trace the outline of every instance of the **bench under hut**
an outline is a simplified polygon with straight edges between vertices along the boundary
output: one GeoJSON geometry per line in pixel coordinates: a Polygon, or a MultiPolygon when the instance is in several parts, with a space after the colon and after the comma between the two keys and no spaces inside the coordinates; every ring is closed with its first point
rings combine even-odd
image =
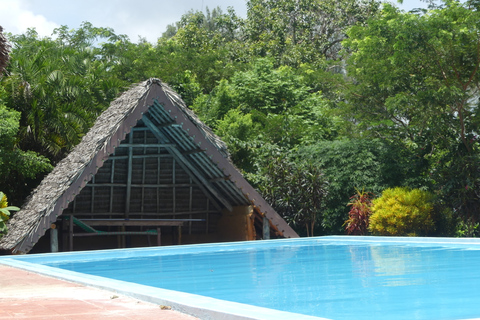
{"type": "Polygon", "coordinates": [[[231,162],[226,145],[187,107],[180,97],[169,86],[157,79],[150,79],[134,86],[112,102],[109,108],[101,114],[94,125],[77,146],[43,180],[28,198],[22,207],[8,223],[8,233],[0,239],[0,249],[13,253],[28,253],[35,247],[34,252],[80,250],[149,245],[151,235],[155,244],[195,243],[265,239],[298,236],[292,229],[244,178],[231,162]]]}

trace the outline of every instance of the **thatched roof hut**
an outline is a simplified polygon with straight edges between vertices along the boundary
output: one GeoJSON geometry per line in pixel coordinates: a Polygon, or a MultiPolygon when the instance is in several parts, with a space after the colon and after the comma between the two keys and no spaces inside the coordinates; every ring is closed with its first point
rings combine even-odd
{"type": "Polygon", "coordinates": [[[62,160],[31,194],[22,208],[8,223],[8,232],[0,241],[0,249],[21,253],[28,253],[53,224],[63,224],[63,230],[69,230],[64,219],[68,215],[93,220],[99,219],[182,219],[187,222],[182,232],[190,243],[197,242],[260,239],[270,234],[274,237],[299,237],[264,199],[253,188],[232,164],[225,144],[185,106],[179,95],[158,79],[150,79],[133,87],[111,103],[110,107],[101,114],[94,125],[67,157],[62,160]]]}

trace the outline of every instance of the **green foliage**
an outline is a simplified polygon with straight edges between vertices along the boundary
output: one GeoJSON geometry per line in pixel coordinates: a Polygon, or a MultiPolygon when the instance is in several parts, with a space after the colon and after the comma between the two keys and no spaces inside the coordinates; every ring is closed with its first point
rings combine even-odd
{"type": "Polygon", "coordinates": [[[20,208],[13,206],[8,206],[7,198],[5,194],[2,192],[0,192],[0,237],[7,232],[7,229],[6,222],[9,218],[11,213],[9,212],[12,211],[16,211],[20,210],[20,208]]]}
{"type": "Polygon", "coordinates": [[[286,221],[290,224],[300,233],[300,227],[304,227],[306,231],[306,236],[314,236],[315,226],[321,218],[325,203],[325,199],[328,193],[328,182],[320,169],[312,163],[295,161],[284,155],[280,150],[270,149],[272,152],[269,157],[265,157],[264,161],[260,167],[258,174],[254,177],[262,195],[286,221]]]}
{"type": "Polygon", "coordinates": [[[273,68],[273,62],[269,59],[258,59],[252,63],[250,70],[236,72],[229,81],[225,80],[220,81],[216,88],[208,95],[200,95],[193,104],[192,109],[223,138],[229,143],[234,161],[243,169],[251,173],[256,145],[266,143],[288,149],[325,139],[331,139],[336,136],[338,124],[332,115],[328,104],[321,93],[317,91],[312,92],[305,82],[302,74],[298,74],[290,67],[273,68]],[[229,126],[242,129],[228,130],[229,126]],[[233,124],[238,120],[238,125],[233,124]]]}
{"type": "Polygon", "coordinates": [[[193,104],[192,108],[201,118],[205,122],[213,128],[216,128],[216,122],[224,117],[229,111],[238,108],[238,99],[236,89],[230,84],[228,80],[222,79],[210,94],[199,95],[193,104]]]}
{"type": "Polygon", "coordinates": [[[363,22],[377,11],[379,3],[375,1],[335,0],[320,1],[316,0],[251,0],[247,2],[248,16],[245,26],[245,32],[249,46],[250,54],[254,56],[264,56],[273,57],[278,63],[297,67],[302,63],[311,63],[316,64],[325,58],[336,59],[340,47],[340,43],[345,37],[344,31],[350,26],[363,22]]]}
{"type": "Polygon", "coordinates": [[[381,197],[373,200],[372,211],[369,223],[369,230],[374,234],[380,235],[403,236],[420,236],[429,235],[435,228],[435,224],[433,219],[434,199],[433,194],[423,190],[397,187],[387,189],[383,191],[381,197]]]}
{"type": "Polygon", "coordinates": [[[441,198],[460,215],[479,217],[480,199],[474,190],[480,185],[477,136],[480,125],[477,94],[480,81],[479,67],[480,63],[479,47],[480,13],[472,3],[462,3],[455,1],[448,1],[441,6],[422,14],[406,13],[386,4],[379,16],[371,20],[364,26],[354,26],[347,33],[349,38],[342,43],[347,49],[347,68],[349,76],[355,79],[347,96],[348,103],[344,104],[345,116],[355,120],[361,134],[378,136],[397,141],[418,154],[425,162],[423,175],[430,177],[441,198]]]}
{"type": "Polygon", "coordinates": [[[480,235],[480,223],[472,221],[471,219],[465,221],[461,220],[458,223],[456,227],[455,234],[456,237],[479,237],[480,235]]]}
{"type": "Polygon", "coordinates": [[[452,209],[441,205],[437,196],[433,213],[432,218],[435,223],[435,228],[430,235],[434,236],[449,237],[456,236],[457,231],[459,223],[462,220],[458,218],[458,216],[454,213],[452,209]]]}
{"type": "Polygon", "coordinates": [[[290,67],[285,67],[274,68],[273,61],[269,59],[258,59],[252,65],[252,69],[244,72],[238,72],[234,74],[231,80],[233,88],[235,87],[239,99],[239,103],[244,111],[249,112],[252,110],[259,110],[265,113],[271,112],[277,114],[286,111],[300,102],[307,94],[308,90],[301,78],[296,75],[290,67]]]}
{"type": "Polygon", "coordinates": [[[255,161],[252,155],[252,149],[256,144],[256,139],[255,135],[257,131],[254,123],[253,123],[251,114],[244,114],[238,109],[230,109],[223,118],[217,122],[217,133],[228,145],[232,160],[235,164],[245,170],[252,171],[255,161]]]}
{"type": "MultiPolygon", "coordinates": [[[[325,57],[335,57],[345,26],[364,20],[370,14],[349,1],[331,2],[318,13],[318,1],[284,1],[280,3],[252,1],[250,17],[261,17],[255,14],[258,5],[264,9],[270,25],[260,31],[262,44],[252,32],[259,21],[249,21],[239,18],[230,7],[225,14],[218,8],[207,12],[190,11],[168,29],[166,34],[153,44],[141,39],[135,44],[124,35],[118,35],[110,28],[98,28],[85,21],[77,30],[62,26],[54,31],[54,37],[40,38],[33,28],[21,35],[9,36],[13,49],[7,75],[0,82],[5,91],[2,97],[11,118],[15,110],[14,130],[2,130],[3,137],[9,136],[8,151],[0,155],[2,163],[9,161],[13,166],[2,171],[0,186],[20,202],[42,173],[50,169],[49,161],[55,164],[79,141],[97,117],[120,91],[132,83],[155,77],[162,79],[180,93],[187,104],[228,143],[234,162],[247,174],[253,175],[259,172],[269,154],[263,150],[281,148],[286,153],[295,152],[298,147],[326,139],[335,139],[340,131],[338,117],[333,115],[334,104],[327,100],[322,90],[331,98],[338,96],[330,90],[343,76],[328,71],[336,62],[325,62],[325,57]],[[351,13],[356,16],[351,19],[325,19],[327,15],[347,16],[351,13]],[[273,48],[270,54],[256,54],[264,49],[273,48]],[[289,18],[278,16],[279,12],[289,12],[289,18]],[[335,9],[337,5],[346,10],[341,13],[335,9]],[[284,26],[289,27],[284,34],[280,28],[284,26]],[[269,39],[263,37],[274,30],[269,39]]],[[[370,7],[365,2],[362,8],[370,7]]]]}
{"type": "Polygon", "coordinates": [[[439,189],[439,193],[444,203],[449,204],[447,205],[455,211],[461,220],[474,220],[478,221],[480,218],[480,195],[478,191],[480,187],[480,161],[477,144],[471,154],[465,154],[465,148],[459,143],[450,147],[450,150],[444,150],[444,153],[438,155],[430,160],[430,173],[435,183],[435,187],[439,189]]]}
{"type": "MultiPolygon", "coordinates": [[[[24,151],[19,148],[16,143],[16,139],[19,128],[20,113],[16,111],[7,109],[0,101],[0,167],[2,168],[0,172],[0,188],[7,191],[11,194],[18,195],[14,200],[19,203],[25,195],[25,184],[27,180],[36,178],[40,174],[53,169],[48,159],[29,150],[24,151]]],[[[4,93],[3,88],[0,86],[0,98],[4,93]]]]}
{"type": "Polygon", "coordinates": [[[3,29],[0,25],[0,75],[2,74],[8,62],[9,58],[9,52],[10,46],[7,40],[3,34],[3,29]]]}
{"type": "Polygon", "coordinates": [[[362,188],[362,191],[357,190],[356,194],[350,198],[351,201],[347,204],[350,206],[349,217],[344,224],[346,233],[350,235],[366,235],[368,231],[369,222],[369,218],[371,213],[371,209],[372,203],[371,199],[373,195],[369,192],[365,192],[362,188]]]}
{"type": "Polygon", "coordinates": [[[196,76],[190,70],[186,70],[183,74],[183,77],[180,78],[178,83],[173,83],[172,86],[182,97],[187,106],[191,106],[198,95],[199,96],[201,93],[201,89],[200,85],[197,81],[196,76]]]}
{"type": "MultiPolygon", "coordinates": [[[[346,0],[249,0],[247,19],[240,19],[230,7],[225,14],[219,9],[188,12],[154,44],[140,38],[136,43],[108,28],[97,28],[86,22],[79,29],[57,28],[54,38],[40,38],[32,28],[23,35],[8,36],[12,47],[10,63],[0,82],[0,189],[11,195],[11,200],[19,203],[45,172],[76,144],[111,100],[125,87],[151,77],[158,77],[173,87],[193,110],[228,144],[234,162],[259,189],[263,190],[290,221],[313,232],[312,222],[323,233],[344,233],[343,223],[349,217],[347,204],[351,195],[363,188],[377,194],[388,187],[403,186],[433,190],[438,196],[438,208],[435,212],[436,235],[453,235],[457,221],[479,221],[480,162],[477,136],[480,128],[477,94],[480,80],[478,46],[479,11],[475,0],[461,4],[452,0],[425,12],[405,13],[387,4],[379,11],[379,2],[346,0]],[[305,211],[298,202],[309,203],[308,194],[315,198],[316,189],[307,183],[322,185],[313,176],[329,181],[327,194],[323,193],[321,214],[305,211]],[[272,163],[278,166],[280,172],[275,172],[272,163]],[[298,191],[284,184],[291,183],[298,191]]],[[[459,225],[458,230],[468,235],[472,228],[459,225]]]]}
{"type": "Polygon", "coordinates": [[[207,13],[191,11],[184,15],[175,26],[171,25],[167,34],[160,38],[155,49],[155,63],[152,67],[156,72],[156,76],[174,86],[182,83],[176,75],[182,75],[187,69],[195,75],[204,93],[210,92],[221,79],[228,78],[234,73],[242,59],[238,56],[242,54],[238,47],[242,45],[239,36],[242,19],[236,16],[233,10],[229,9],[227,13],[223,13],[219,7],[210,12],[207,8],[207,13]]]}
{"type": "Polygon", "coordinates": [[[69,38],[62,33],[58,39],[54,40],[47,38],[39,39],[35,31],[31,30],[24,35],[16,36],[11,39],[14,47],[11,53],[11,62],[8,67],[9,77],[4,78],[2,82],[7,92],[5,102],[7,107],[21,112],[19,135],[19,145],[25,150],[31,150],[56,160],[62,158],[64,154],[80,141],[81,137],[93,123],[100,112],[104,110],[119,91],[121,83],[115,79],[104,77],[108,69],[107,65],[96,60],[96,52],[88,47],[89,43],[89,37],[84,35],[79,31],[69,38]]]}
{"type": "Polygon", "coordinates": [[[353,139],[349,140],[322,141],[312,145],[299,148],[298,154],[303,159],[308,159],[321,168],[329,182],[329,193],[322,223],[326,232],[332,234],[344,233],[343,223],[348,218],[348,209],[346,205],[349,201],[351,195],[355,193],[357,189],[365,189],[379,195],[383,189],[400,185],[404,185],[410,182],[414,185],[416,174],[405,169],[409,167],[408,158],[399,157],[399,148],[378,139],[353,139]]]}

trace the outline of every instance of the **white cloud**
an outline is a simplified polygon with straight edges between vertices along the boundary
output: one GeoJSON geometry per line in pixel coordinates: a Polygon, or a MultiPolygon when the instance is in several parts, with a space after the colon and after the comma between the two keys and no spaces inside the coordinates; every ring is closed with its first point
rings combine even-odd
{"type": "Polygon", "coordinates": [[[80,1],[62,0],[0,0],[0,23],[6,31],[15,34],[24,33],[28,27],[35,27],[40,36],[51,36],[53,29],[62,25],[66,25],[70,28],[78,28],[83,21],[88,21],[96,27],[112,27],[117,34],[127,34],[132,42],[136,42],[139,36],[146,37],[148,41],[155,42],[165,31],[167,25],[180,20],[181,16],[190,10],[201,10],[208,7],[212,9],[219,5],[226,12],[228,6],[234,6],[237,13],[242,16],[246,16],[246,0],[177,0],[173,1],[159,0],[146,3],[135,0],[84,0],[80,1]]]}
{"type": "Polygon", "coordinates": [[[13,34],[20,34],[25,32],[29,28],[35,28],[40,36],[51,36],[53,29],[59,27],[57,23],[50,21],[42,15],[36,14],[26,8],[23,1],[18,1],[0,0],[0,25],[4,28],[4,32],[10,32],[13,34]]]}

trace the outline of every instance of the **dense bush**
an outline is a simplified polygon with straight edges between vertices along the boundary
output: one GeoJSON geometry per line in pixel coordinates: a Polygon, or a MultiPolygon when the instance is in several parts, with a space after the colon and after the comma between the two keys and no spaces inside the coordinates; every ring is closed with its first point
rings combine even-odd
{"type": "Polygon", "coordinates": [[[372,212],[369,222],[369,231],[376,235],[409,236],[418,236],[427,235],[434,231],[435,227],[433,216],[433,195],[429,192],[418,189],[411,189],[399,187],[395,188],[390,188],[383,191],[382,196],[374,200],[372,206],[372,212]]]}

